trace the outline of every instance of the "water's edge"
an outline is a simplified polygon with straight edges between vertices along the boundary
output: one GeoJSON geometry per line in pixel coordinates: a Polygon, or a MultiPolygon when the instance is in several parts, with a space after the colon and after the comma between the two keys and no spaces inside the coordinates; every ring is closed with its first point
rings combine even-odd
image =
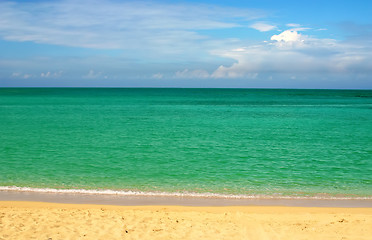
{"type": "Polygon", "coordinates": [[[93,204],[116,205],[129,206],[152,205],[168,205],[191,206],[285,206],[308,207],[350,207],[355,208],[357,207],[368,208],[372,207],[372,197],[358,197],[354,198],[348,197],[307,197],[285,196],[231,195],[188,193],[168,193],[146,192],[121,191],[105,190],[46,189],[9,187],[0,187],[0,201],[31,201],[60,203],[83,204],[93,204]]]}

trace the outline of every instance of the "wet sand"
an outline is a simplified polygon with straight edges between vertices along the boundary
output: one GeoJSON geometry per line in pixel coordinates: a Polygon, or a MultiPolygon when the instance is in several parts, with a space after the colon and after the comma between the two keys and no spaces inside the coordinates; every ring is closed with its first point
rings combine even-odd
{"type": "Polygon", "coordinates": [[[82,204],[118,205],[127,206],[165,205],[172,206],[280,206],[303,207],[337,207],[360,208],[372,208],[372,199],[311,199],[291,198],[287,199],[279,198],[270,198],[234,199],[206,197],[181,197],[159,196],[138,195],[128,196],[118,195],[67,193],[54,193],[23,191],[0,191],[0,201],[25,201],[44,202],[59,203],[82,204]]]}

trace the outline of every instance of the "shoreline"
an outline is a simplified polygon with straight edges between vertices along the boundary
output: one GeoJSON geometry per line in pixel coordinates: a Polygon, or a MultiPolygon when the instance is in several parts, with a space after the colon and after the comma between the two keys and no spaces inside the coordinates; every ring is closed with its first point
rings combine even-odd
{"type": "Polygon", "coordinates": [[[324,193],[314,194],[313,196],[305,195],[290,195],[272,194],[274,195],[266,194],[238,194],[218,193],[204,192],[206,193],[192,192],[183,191],[181,192],[170,192],[152,191],[130,190],[123,190],[101,189],[71,189],[65,188],[61,189],[57,188],[40,188],[28,187],[6,186],[0,186],[0,191],[19,192],[45,193],[66,194],[76,194],[99,195],[140,196],[171,197],[185,197],[208,198],[233,199],[306,199],[315,200],[319,199],[326,200],[372,200],[372,196],[360,196],[349,194],[343,196],[342,194],[335,194],[333,195],[324,193]]]}
{"type": "Polygon", "coordinates": [[[315,239],[369,239],[372,233],[372,208],[302,207],[268,206],[225,206],[217,207],[163,206],[124,206],[85,204],[69,204],[37,202],[0,201],[0,239],[138,239],[237,239],[315,239]]]}
{"type": "Polygon", "coordinates": [[[183,206],[206,207],[241,206],[275,206],[298,207],[328,207],[351,208],[372,208],[372,199],[347,199],[309,198],[258,198],[233,198],[211,197],[189,196],[173,196],[151,195],[124,195],[83,193],[61,192],[40,192],[26,191],[4,190],[0,190],[0,201],[19,201],[42,202],[52,203],[73,204],[88,204],[105,205],[128,206],[183,206]]]}

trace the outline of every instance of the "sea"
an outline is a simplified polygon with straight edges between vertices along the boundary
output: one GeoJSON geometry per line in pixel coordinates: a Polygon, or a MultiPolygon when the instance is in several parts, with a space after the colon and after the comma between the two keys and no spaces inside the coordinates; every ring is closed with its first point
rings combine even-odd
{"type": "Polygon", "coordinates": [[[372,90],[312,90],[290,89],[193,89],[171,88],[0,88],[0,191],[63,192],[102,194],[172,196],[188,196],[234,198],[277,198],[372,199],[372,90]]]}

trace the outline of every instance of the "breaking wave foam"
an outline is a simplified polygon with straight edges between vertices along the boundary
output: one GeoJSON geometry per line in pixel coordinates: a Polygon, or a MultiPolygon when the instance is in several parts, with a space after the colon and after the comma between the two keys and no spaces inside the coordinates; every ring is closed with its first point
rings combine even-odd
{"type": "Polygon", "coordinates": [[[0,191],[26,192],[43,193],[68,194],[77,194],[100,195],[106,195],[129,196],[142,196],[165,197],[185,197],[208,198],[233,199],[294,199],[335,200],[372,200],[372,196],[365,197],[353,196],[331,196],[327,195],[315,196],[300,196],[272,195],[254,194],[250,195],[240,194],[230,194],[208,193],[184,192],[158,192],[152,191],[146,192],[142,191],[124,190],[116,190],[104,189],[100,190],[78,189],[65,189],[43,188],[22,187],[12,186],[0,186],[0,191]]]}

